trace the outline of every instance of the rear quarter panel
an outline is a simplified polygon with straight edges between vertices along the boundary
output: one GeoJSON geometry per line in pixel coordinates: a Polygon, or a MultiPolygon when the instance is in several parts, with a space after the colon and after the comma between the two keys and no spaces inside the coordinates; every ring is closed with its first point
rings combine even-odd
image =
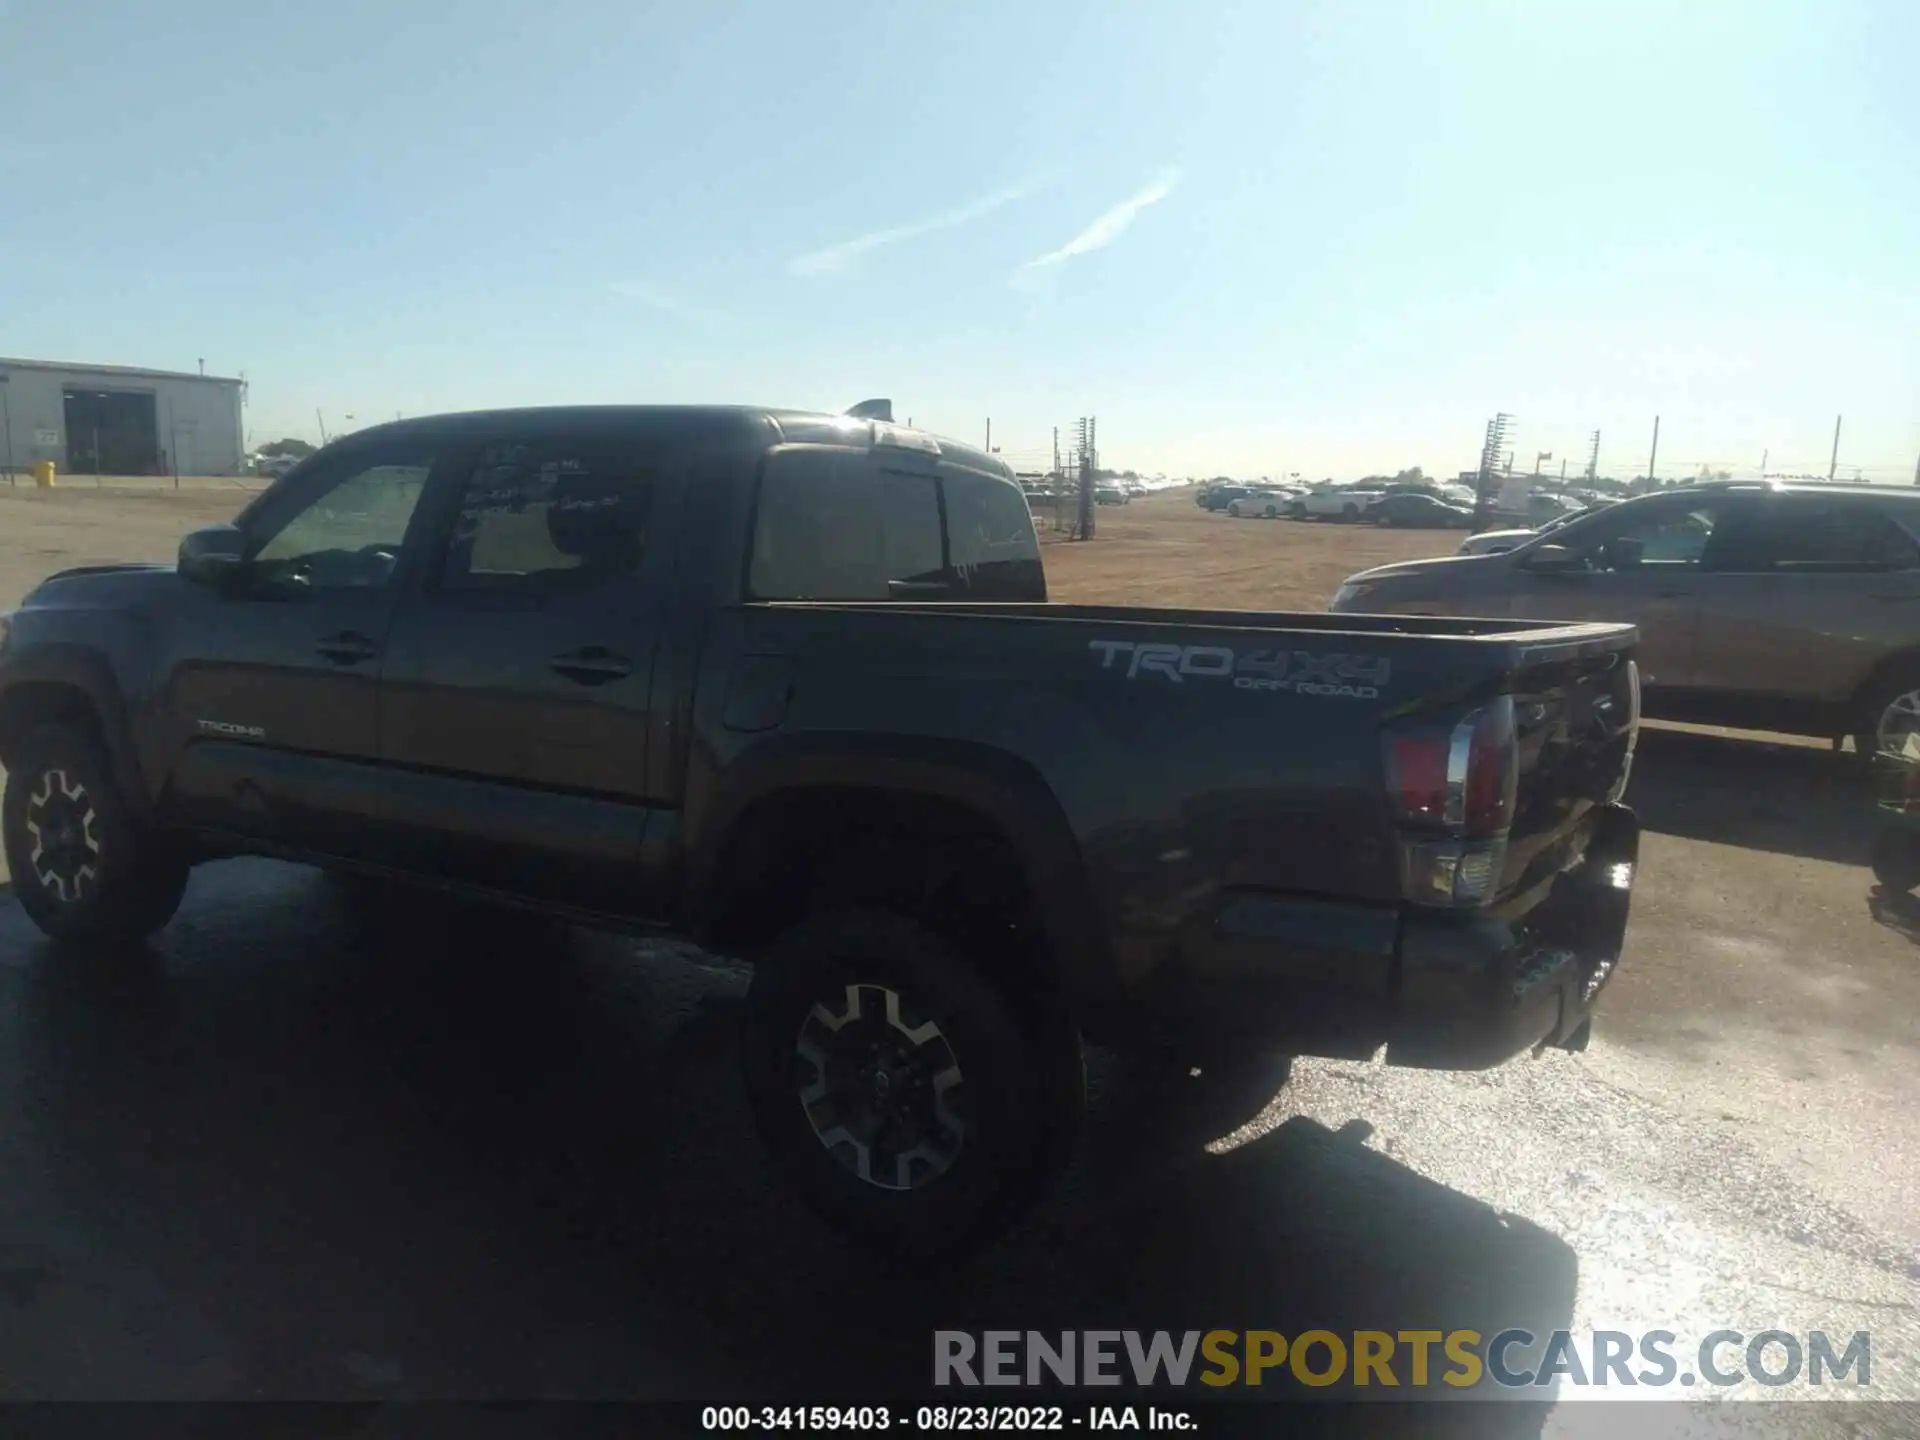
{"type": "Polygon", "coordinates": [[[1134,986],[1176,953],[1183,928],[1210,918],[1225,891],[1242,887],[1393,905],[1396,883],[1379,739],[1380,720],[1401,707],[1471,691],[1471,646],[1420,637],[1340,632],[1337,617],[1315,616],[1313,632],[1139,624],[1008,614],[738,606],[720,612],[698,678],[685,814],[689,849],[699,852],[705,831],[738,806],[739,777],[756,773],[755,751],[801,746],[814,756],[839,754],[844,784],[863,784],[862,756],[907,753],[964,771],[976,764],[982,787],[1018,788],[1072,838],[1072,846],[1037,850],[1042,864],[1078,866],[1079,875],[1039,877],[1085,895],[1121,985],[1134,986]],[[1294,675],[1320,676],[1325,694],[1244,684],[1233,673],[1237,659],[1282,648],[1294,675]],[[785,690],[743,705],[742,687],[785,690]]]}

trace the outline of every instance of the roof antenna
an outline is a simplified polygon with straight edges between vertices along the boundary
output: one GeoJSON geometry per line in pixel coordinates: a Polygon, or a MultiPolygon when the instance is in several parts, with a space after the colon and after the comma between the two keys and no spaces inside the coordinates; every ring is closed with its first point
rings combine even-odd
{"type": "Polygon", "coordinates": [[[849,417],[893,423],[892,401],[888,398],[874,398],[865,400],[851,407],[845,412],[849,417]]]}

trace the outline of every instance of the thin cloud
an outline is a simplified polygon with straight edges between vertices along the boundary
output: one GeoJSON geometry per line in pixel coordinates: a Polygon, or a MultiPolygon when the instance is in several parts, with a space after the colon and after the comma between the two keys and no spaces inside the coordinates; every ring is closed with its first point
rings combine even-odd
{"type": "Polygon", "coordinates": [[[807,277],[844,272],[874,251],[895,243],[963,225],[981,218],[1031,193],[1033,186],[1023,185],[995,192],[956,208],[922,220],[874,231],[797,257],[788,262],[789,274],[807,277]]]}
{"type": "Polygon", "coordinates": [[[667,314],[688,318],[708,318],[708,312],[681,300],[665,287],[646,281],[617,281],[608,286],[614,293],[667,314]]]}
{"type": "Polygon", "coordinates": [[[1058,249],[1028,261],[1022,267],[1023,272],[1047,268],[1106,247],[1126,231],[1144,210],[1164,199],[1174,191],[1179,179],[1178,169],[1164,170],[1145,188],[1101,214],[1082,231],[1058,249]]]}

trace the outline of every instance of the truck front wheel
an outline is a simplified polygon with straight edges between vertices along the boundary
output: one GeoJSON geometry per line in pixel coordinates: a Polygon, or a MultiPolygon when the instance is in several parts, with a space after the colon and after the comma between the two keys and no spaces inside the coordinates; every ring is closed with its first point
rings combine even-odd
{"type": "Polygon", "coordinates": [[[78,944],[135,943],[168,923],[180,904],[190,868],[183,858],[166,853],[160,840],[135,824],[120,797],[105,750],[85,728],[55,724],[32,732],[11,753],[4,799],[0,801],[0,835],[15,892],[27,916],[51,939],[78,944]]]}
{"type": "Polygon", "coordinates": [[[742,1060],[750,1105],[767,1145],[806,1198],[834,1224],[887,1251],[927,1259],[1003,1228],[1035,1199],[1076,1131],[1085,1096],[1077,1035],[1023,1006],[953,942],[900,915],[857,912],[812,917],[782,936],[758,962],[748,998],[742,1060]]]}

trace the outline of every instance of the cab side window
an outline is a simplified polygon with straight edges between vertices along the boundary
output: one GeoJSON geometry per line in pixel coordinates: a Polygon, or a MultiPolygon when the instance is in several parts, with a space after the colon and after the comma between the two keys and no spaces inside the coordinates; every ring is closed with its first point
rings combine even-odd
{"type": "Polygon", "coordinates": [[[912,597],[930,598],[943,586],[946,562],[937,485],[932,475],[882,473],[867,452],[831,449],[776,450],[766,460],[759,497],[748,577],[750,594],[757,599],[870,601],[912,597]]]}
{"type": "Polygon", "coordinates": [[[1043,601],[1046,597],[1044,570],[1030,509],[1017,484],[974,471],[944,466],[941,481],[944,496],[955,597],[983,601],[1043,601]]]}
{"type": "Polygon", "coordinates": [[[463,481],[446,547],[441,555],[435,582],[441,591],[502,594],[535,597],[590,589],[637,571],[646,553],[654,482],[642,458],[614,443],[531,438],[495,441],[483,447],[463,481]]]}
{"type": "Polygon", "coordinates": [[[945,462],[928,471],[889,468],[884,456],[856,450],[794,449],[774,452],[767,460],[759,498],[749,570],[749,594],[758,599],[878,601],[887,599],[1026,601],[1045,600],[1044,574],[1026,495],[1012,481],[945,462]]]}
{"type": "Polygon", "coordinates": [[[418,446],[393,446],[334,457],[320,469],[307,471],[297,491],[270,493],[242,518],[249,535],[247,585],[258,594],[286,595],[328,589],[379,589],[390,582],[435,461],[432,453],[418,446]]]}

